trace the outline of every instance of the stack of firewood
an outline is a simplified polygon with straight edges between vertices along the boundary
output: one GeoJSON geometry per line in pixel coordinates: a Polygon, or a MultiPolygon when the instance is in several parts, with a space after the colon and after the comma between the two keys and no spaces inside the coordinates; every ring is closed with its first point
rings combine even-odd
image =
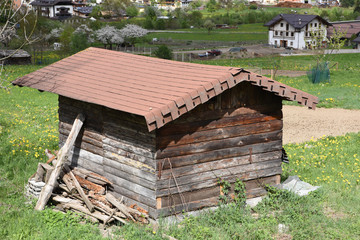
{"type": "MultiPolygon", "coordinates": [[[[70,210],[82,214],[93,222],[100,222],[105,224],[117,221],[125,224],[128,221],[140,222],[145,224],[149,223],[148,213],[143,209],[135,205],[127,206],[122,202],[122,199],[118,199],[107,190],[113,184],[105,177],[82,168],[76,168],[72,169],[68,166],[64,165],[63,170],[59,177],[57,186],[52,193],[52,199],[54,204],[56,205],[55,210],[65,212],[70,210]]],[[[47,182],[49,176],[53,170],[53,166],[48,163],[46,164],[39,164],[38,170],[34,177],[30,181],[43,182],[47,182]]]]}
{"type": "Polygon", "coordinates": [[[67,159],[78,135],[83,125],[85,118],[84,114],[78,114],[67,139],[64,145],[58,152],[53,155],[49,151],[45,151],[49,159],[46,163],[39,163],[37,171],[29,180],[29,186],[27,192],[38,198],[35,210],[43,210],[51,197],[56,204],[56,209],[63,211],[71,210],[85,215],[92,220],[98,222],[100,221],[105,224],[114,221],[118,221],[125,224],[127,220],[145,223],[149,223],[148,213],[135,205],[129,207],[122,203],[122,199],[120,200],[114,197],[107,189],[112,183],[104,177],[98,174],[79,168],[70,169],[66,162],[67,159]],[[46,184],[34,184],[34,183],[44,182],[46,184]]]}

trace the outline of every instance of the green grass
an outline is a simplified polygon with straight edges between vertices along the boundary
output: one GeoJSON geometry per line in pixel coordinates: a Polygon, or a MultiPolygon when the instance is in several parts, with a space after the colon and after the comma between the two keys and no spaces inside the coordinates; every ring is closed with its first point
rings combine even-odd
{"type": "Polygon", "coordinates": [[[266,42],[267,38],[267,33],[263,32],[257,33],[232,33],[234,32],[227,33],[214,31],[209,34],[205,31],[201,32],[195,32],[189,31],[189,33],[177,33],[171,32],[151,33],[147,36],[151,38],[166,39],[180,40],[195,41],[226,41],[224,42],[231,41],[247,42],[254,41],[261,41],[266,42]]]}
{"type": "MultiPolygon", "coordinates": [[[[286,192],[272,191],[266,199],[252,211],[233,205],[219,208],[214,212],[202,214],[198,217],[188,217],[181,223],[169,226],[162,225],[159,229],[154,231],[151,227],[130,224],[117,230],[115,234],[124,239],[163,239],[162,233],[181,239],[269,239],[285,236],[277,234],[277,227],[280,222],[290,228],[285,234],[296,239],[360,239],[360,193],[359,189],[360,171],[360,133],[338,137],[326,137],[301,144],[289,144],[285,146],[291,163],[283,166],[283,178],[292,175],[299,175],[301,179],[315,185],[320,185],[322,189],[305,197],[299,197],[286,192]]],[[[33,210],[34,204],[24,205],[23,190],[28,178],[35,172],[38,162],[45,162],[44,148],[57,149],[57,95],[26,88],[11,87],[11,92],[0,90],[0,239],[102,239],[97,226],[86,223],[79,224],[80,218],[73,214],[64,215],[50,210],[39,212],[33,210]]],[[[349,89],[347,96],[359,92],[359,87],[354,85],[359,70],[352,70],[351,81],[345,70],[333,72],[333,82],[346,78],[342,84],[308,85],[310,91],[328,92],[331,97],[343,88],[349,89]]],[[[36,70],[40,66],[8,66],[6,80],[10,81],[29,72],[36,70]]],[[[297,79],[282,78],[281,81],[296,86],[303,87],[308,86],[297,79]]],[[[351,100],[343,99],[345,103],[351,100]]],[[[343,62],[349,61],[344,57],[343,62]]]]}
{"type": "MultiPolygon", "coordinates": [[[[253,24],[244,24],[238,25],[238,28],[236,29],[216,29],[212,30],[212,32],[217,33],[222,33],[237,32],[241,32],[250,33],[248,32],[255,33],[266,33],[268,32],[268,28],[262,25],[264,24],[260,23],[255,23],[253,24]]],[[[173,31],[179,31],[198,32],[203,32],[207,33],[207,30],[204,28],[185,28],[187,29],[182,29],[170,30],[173,31]]]]}
{"type": "MultiPolygon", "coordinates": [[[[272,56],[264,57],[250,58],[228,59],[223,59],[196,61],[199,63],[224,66],[229,66],[245,68],[259,67],[265,69],[271,69],[275,61],[279,63],[279,69],[286,70],[300,70],[307,71],[311,65],[312,66],[316,65],[316,58],[311,55],[306,55],[302,56],[292,56],[276,57],[272,56]]],[[[353,53],[351,54],[335,54],[328,57],[331,66],[336,63],[338,63],[338,70],[355,71],[360,71],[360,53],[353,53]]],[[[335,66],[332,70],[336,69],[335,66]]]]}

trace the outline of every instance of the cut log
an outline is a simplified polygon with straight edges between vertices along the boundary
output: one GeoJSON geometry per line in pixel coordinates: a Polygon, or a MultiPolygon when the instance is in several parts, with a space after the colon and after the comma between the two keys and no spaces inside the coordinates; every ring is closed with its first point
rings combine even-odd
{"type": "Polygon", "coordinates": [[[63,205],[66,207],[64,208],[69,208],[77,210],[83,213],[92,217],[94,217],[104,222],[108,219],[107,215],[102,214],[98,211],[91,212],[85,207],[79,204],[71,203],[67,203],[63,205]]]}
{"type": "Polygon", "coordinates": [[[43,168],[41,163],[38,163],[38,167],[34,177],[34,181],[37,182],[42,182],[44,181],[44,177],[45,173],[46,173],[44,168],[43,168]]]}
{"type": "Polygon", "coordinates": [[[66,161],[68,157],[68,155],[71,149],[74,144],[79,132],[80,132],[82,126],[85,119],[85,117],[83,114],[79,114],[75,120],[69,136],[64,145],[59,152],[58,156],[58,160],[50,177],[47,184],[46,184],[42,190],[34,210],[43,210],[45,207],[52,193],[63,166],[66,161]]]}
{"type": "Polygon", "coordinates": [[[43,163],[41,164],[43,168],[44,168],[46,172],[45,177],[45,183],[47,183],[49,181],[51,174],[54,169],[55,168],[46,163],[43,163]]]}
{"type": "Polygon", "coordinates": [[[105,188],[97,184],[91,182],[75,174],[74,174],[77,180],[82,187],[90,191],[94,191],[95,195],[96,194],[102,195],[105,194],[105,188]]]}
{"type": "Polygon", "coordinates": [[[74,174],[79,176],[83,178],[96,184],[104,185],[109,184],[111,185],[113,183],[106,178],[100,175],[87,170],[82,168],[75,167],[73,170],[74,174]]]}
{"type": "Polygon", "coordinates": [[[85,203],[90,212],[92,212],[94,211],[94,207],[93,205],[88,198],[84,192],[81,186],[72,172],[71,170],[69,173],[69,174],[76,188],[82,199],[85,203]]]}
{"type": "Polygon", "coordinates": [[[111,193],[107,193],[106,195],[106,199],[120,211],[129,219],[133,221],[135,221],[135,220],[131,214],[130,214],[129,210],[125,205],[120,203],[111,193]]]}
{"type": "Polygon", "coordinates": [[[76,199],[69,198],[60,196],[58,195],[57,195],[52,198],[52,199],[57,202],[65,204],[69,203],[80,204],[81,206],[82,202],[80,200],[76,199]]]}
{"type": "Polygon", "coordinates": [[[73,194],[76,192],[76,188],[69,174],[67,173],[66,175],[65,173],[62,179],[65,184],[72,195],[73,194]]]}

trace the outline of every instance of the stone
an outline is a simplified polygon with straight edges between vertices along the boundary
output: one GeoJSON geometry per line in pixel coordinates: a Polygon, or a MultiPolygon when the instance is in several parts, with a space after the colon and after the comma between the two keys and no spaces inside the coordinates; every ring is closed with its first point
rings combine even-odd
{"type": "Polygon", "coordinates": [[[290,176],[288,179],[281,184],[274,186],[280,189],[284,189],[293,192],[299,196],[305,196],[321,187],[319,186],[313,186],[310,184],[300,180],[298,176],[290,176]]]}

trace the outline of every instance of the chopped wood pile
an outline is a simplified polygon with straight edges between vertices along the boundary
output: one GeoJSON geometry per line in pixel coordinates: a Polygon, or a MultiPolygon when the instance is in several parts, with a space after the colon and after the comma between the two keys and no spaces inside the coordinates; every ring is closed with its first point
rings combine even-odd
{"type": "Polygon", "coordinates": [[[82,214],[94,222],[101,222],[105,224],[116,221],[126,224],[126,220],[148,224],[149,220],[148,212],[141,208],[134,205],[128,207],[120,200],[111,194],[108,190],[112,183],[105,177],[85,169],[79,168],[70,169],[66,162],[67,158],[85,119],[86,118],[80,113],[75,120],[71,131],[65,144],[56,155],[51,154],[48,150],[45,151],[49,159],[46,163],[39,163],[37,171],[29,180],[27,193],[39,198],[34,209],[42,211],[50,198],[56,205],[56,210],[64,212],[70,210],[82,214]]]}
{"type": "MultiPolygon", "coordinates": [[[[149,219],[147,211],[135,205],[127,206],[122,202],[122,199],[118,199],[107,190],[113,184],[106,178],[100,175],[84,169],[75,167],[74,169],[70,169],[70,167],[65,164],[56,185],[51,198],[53,203],[56,205],[55,210],[65,212],[69,210],[82,214],[93,222],[100,222],[104,224],[110,223],[116,221],[126,224],[126,221],[140,222],[145,224],[149,223],[149,219]]],[[[50,165],[52,161],[48,163],[40,163],[37,171],[34,177],[29,180],[28,191],[33,191],[32,196],[38,196],[41,189],[47,182],[54,167],[50,165]]]]}

